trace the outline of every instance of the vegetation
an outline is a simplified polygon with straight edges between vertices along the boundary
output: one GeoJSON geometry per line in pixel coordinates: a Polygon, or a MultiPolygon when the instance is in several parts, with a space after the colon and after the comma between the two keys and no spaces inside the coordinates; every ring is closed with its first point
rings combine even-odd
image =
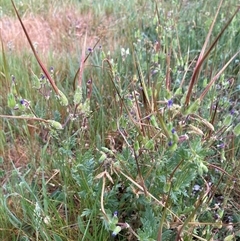
{"type": "Polygon", "coordinates": [[[240,133],[239,102],[240,82],[239,65],[240,21],[236,0],[187,1],[101,0],[33,1],[1,0],[0,19],[2,25],[7,26],[1,30],[0,83],[0,176],[2,185],[0,191],[0,240],[45,240],[64,241],[83,240],[87,241],[121,240],[162,241],[175,240],[228,241],[240,239],[240,190],[239,181],[240,165],[240,133]]]}

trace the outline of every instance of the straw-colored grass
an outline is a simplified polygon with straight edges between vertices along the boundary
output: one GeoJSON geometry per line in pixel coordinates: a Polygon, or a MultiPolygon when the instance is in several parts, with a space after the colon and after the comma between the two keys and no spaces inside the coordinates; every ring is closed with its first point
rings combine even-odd
{"type": "MultiPolygon", "coordinates": [[[[98,20],[94,18],[91,12],[82,13],[80,9],[70,6],[71,7],[62,8],[55,11],[50,10],[42,16],[38,13],[32,13],[26,12],[22,18],[23,22],[36,49],[39,53],[44,55],[49,52],[53,53],[57,56],[64,52],[75,55],[81,46],[86,33],[87,31],[88,38],[87,42],[89,47],[95,44],[98,39],[102,39],[101,44],[105,44],[110,40],[111,30],[109,27],[110,22],[112,22],[112,18],[106,16],[99,19],[98,20]]],[[[30,50],[29,45],[19,22],[16,17],[10,16],[3,16],[0,20],[1,37],[5,47],[9,51],[13,51],[16,55],[30,50]]]]}

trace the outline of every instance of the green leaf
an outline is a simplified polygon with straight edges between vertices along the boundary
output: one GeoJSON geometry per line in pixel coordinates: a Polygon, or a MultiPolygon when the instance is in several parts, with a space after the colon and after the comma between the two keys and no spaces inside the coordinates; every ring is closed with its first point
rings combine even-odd
{"type": "Polygon", "coordinates": [[[134,149],[137,153],[138,152],[140,148],[138,140],[137,139],[134,143],[134,149]]]}
{"type": "Polygon", "coordinates": [[[174,95],[181,95],[182,93],[182,88],[180,87],[175,91],[174,95]]]}
{"type": "Polygon", "coordinates": [[[16,194],[14,195],[14,194],[12,195],[6,195],[6,197],[5,197],[3,206],[6,211],[8,215],[8,218],[11,223],[14,227],[19,228],[23,226],[23,224],[22,220],[17,218],[13,212],[12,214],[12,211],[8,208],[7,201],[9,197],[14,196],[16,196],[16,194]]]}
{"type": "Polygon", "coordinates": [[[54,234],[53,236],[55,241],[62,241],[62,240],[58,235],[54,234]]]}
{"type": "Polygon", "coordinates": [[[229,235],[223,239],[225,240],[223,241],[232,241],[234,239],[234,235],[232,234],[230,235],[229,235]]]}

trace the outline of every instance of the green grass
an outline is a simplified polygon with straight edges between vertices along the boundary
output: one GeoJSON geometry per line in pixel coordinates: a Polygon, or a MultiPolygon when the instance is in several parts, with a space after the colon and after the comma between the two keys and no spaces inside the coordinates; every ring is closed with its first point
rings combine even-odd
{"type": "MultiPolygon", "coordinates": [[[[46,37],[55,36],[53,40],[49,39],[49,47],[37,49],[38,62],[29,45],[21,43],[22,48],[9,48],[5,41],[6,35],[2,35],[2,53],[0,57],[0,176],[2,184],[0,191],[0,240],[68,240],[139,240],[143,241],[198,240],[238,240],[240,236],[239,187],[239,145],[239,92],[240,88],[239,61],[240,23],[235,0],[224,1],[215,20],[220,1],[113,1],[109,0],[93,1],[40,1],[36,2],[24,0],[15,2],[20,17],[27,22],[30,13],[38,20],[33,23],[40,25],[44,18],[53,35],[47,35],[43,30],[39,42],[46,37]],[[74,27],[80,15],[88,22],[87,33],[74,27]],[[227,21],[236,13],[232,21],[227,21]],[[69,12],[61,15],[67,8],[69,12]],[[47,68],[40,68],[41,63],[47,68]]],[[[11,1],[2,1],[1,21],[9,17],[18,21],[11,1]]],[[[32,29],[27,27],[26,34],[35,39],[32,29]]]]}

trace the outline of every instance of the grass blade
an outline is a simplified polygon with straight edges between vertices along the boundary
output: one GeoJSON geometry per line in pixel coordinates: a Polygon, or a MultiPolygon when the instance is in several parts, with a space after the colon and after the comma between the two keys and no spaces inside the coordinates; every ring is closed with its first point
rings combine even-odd
{"type": "Polygon", "coordinates": [[[11,0],[15,12],[21,25],[26,36],[32,50],[37,61],[45,75],[49,81],[56,94],[59,95],[60,93],[60,92],[54,81],[51,76],[47,70],[47,69],[43,64],[36,52],[31,40],[25,27],[23,23],[16,7],[13,1],[14,0],[11,0]]]}
{"type": "Polygon", "coordinates": [[[197,82],[198,77],[201,70],[201,68],[205,60],[208,56],[212,50],[215,46],[217,42],[225,31],[235,16],[238,12],[239,10],[239,6],[236,10],[231,17],[227,22],[224,27],[218,35],[210,46],[206,52],[206,49],[207,45],[210,39],[213,29],[214,26],[222,4],[223,0],[220,3],[217,11],[213,21],[211,25],[207,36],[205,40],[205,42],[202,48],[201,52],[197,61],[196,66],[191,79],[188,89],[185,102],[185,105],[188,105],[190,101],[190,99],[192,92],[194,86],[197,82]]]}
{"type": "Polygon", "coordinates": [[[208,84],[205,89],[202,93],[199,98],[201,102],[209,90],[216,80],[217,80],[227,67],[232,61],[240,52],[240,51],[238,52],[233,56],[232,57],[224,66],[212,79],[208,84]]]}

